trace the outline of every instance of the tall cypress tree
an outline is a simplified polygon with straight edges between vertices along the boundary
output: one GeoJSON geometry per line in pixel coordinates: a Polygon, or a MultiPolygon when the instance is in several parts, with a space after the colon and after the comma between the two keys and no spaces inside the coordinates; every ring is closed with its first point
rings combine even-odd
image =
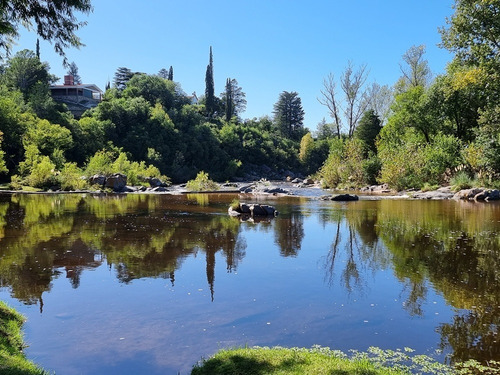
{"type": "Polygon", "coordinates": [[[214,89],[213,66],[213,62],[212,47],[210,47],[209,63],[207,67],[205,80],[206,84],[205,93],[205,103],[207,115],[208,117],[212,117],[215,111],[215,100],[214,89]]]}
{"type": "Polygon", "coordinates": [[[36,55],[39,60],[40,60],[40,45],[39,40],[37,37],[36,46],[36,55]]]}
{"type": "Polygon", "coordinates": [[[168,80],[173,81],[173,68],[171,65],[168,72],[168,80]]]}
{"type": "Polygon", "coordinates": [[[230,78],[227,78],[226,84],[225,103],[225,118],[228,123],[231,119],[233,115],[234,111],[233,106],[234,106],[233,101],[233,90],[232,83],[230,78]]]}

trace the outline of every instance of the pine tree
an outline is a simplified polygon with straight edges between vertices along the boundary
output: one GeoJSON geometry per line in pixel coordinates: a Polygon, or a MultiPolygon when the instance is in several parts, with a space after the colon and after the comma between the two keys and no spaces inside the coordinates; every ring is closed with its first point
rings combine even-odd
{"type": "Polygon", "coordinates": [[[235,79],[228,78],[226,82],[225,91],[220,94],[222,105],[225,109],[225,117],[228,122],[232,117],[237,116],[241,113],[245,111],[247,102],[245,97],[246,95],[238,84],[237,80],[235,79]]]}
{"type": "Polygon", "coordinates": [[[80,84],[82,83],[80,75],[78,73],[78,68],[75,62],[71,62],[73,63],[70,63],[68,69],[67,74],[73,76],[74,85],[75,84],[80,84]]]}
{"type": "Polygon", "coordinates": [[[205,80],[206,84],[205,93],[205,102],[206,112],[208,117],[212,117],[215,111],[215,102],[214,87],[213,66],[213,62],[212,47],[210,47],[209,63],[207,67],[205,80]]]}
{"type": "Polygon", "coordinates": [[[280,95],[278,100],[274,107],[275,124],[281,134],[285,137],[298,140],[303,136],[303,131],[304,111],[302,107],[301,100],[297,92],[291,92],[284,91],[280,95]]]}
{"type": "Polygon", "coordinates": [[[169,72],[164,68],[163,68],[158,72],[158,76],[165,79],[168,79],[169,75],[169,72]]]}
{"type": "Polygon", "coordinates": [[[380,120],[373,110],[369,110],[364,112],[363,116],[360,121],[359,124],[354,133],[354,137],[359,139],[363,141],[368,151],[376,152],[376,148],[375,143],[376,138],[382,129],[380,120]]]}
{"type": "Polygon", "coordinates": [[[126,83],[131,79],[134,74],[131,70],[125,67],[119,67],[115,73],[114,78],[114,85],[118,90],[122,90],[126,88],[126,83]]]}

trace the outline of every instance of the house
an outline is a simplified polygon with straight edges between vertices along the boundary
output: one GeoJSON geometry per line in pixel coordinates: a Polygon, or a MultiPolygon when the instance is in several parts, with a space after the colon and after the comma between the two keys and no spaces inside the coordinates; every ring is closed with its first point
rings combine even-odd
{"type": "Polygon", "coordinates": [[[94,84],[75,84],[74,79],[72,75],[66,75],[64,78],[64,85],[54,85],[50,86],[51,97],[56,101],[66,104],[69,110],[75,117],[79,118],[87,110],[96,107],[102,100],[103,91],[99,87],[94,84]]]}

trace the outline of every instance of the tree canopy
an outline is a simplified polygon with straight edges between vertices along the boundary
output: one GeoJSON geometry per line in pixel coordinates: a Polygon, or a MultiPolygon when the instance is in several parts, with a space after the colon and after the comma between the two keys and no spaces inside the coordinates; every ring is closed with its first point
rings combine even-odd
{"type": "Polygon", "coordinates": [[[92,11],[91,0],[68,0],[48,1],[26,0],[10,0],[0,2],[0,50],[4,50],[5,56],[9,54],[13,41],[19,37],[19,27],[24,26],[30,29],[35,29],[39,36],[48,41],[53,42],[55,51],[63,57],[63,63],[67,65],[67,61],[64,50],[69,47],[81,47],[83,44],[75,32],[87,22],[78,22],[75,13],[80,12],[87,14],[92,11]]]}
{"type": "Polygon", "coordinates": [[[274,115],[276,126],[280,133],[284,136],[291,139],[300,139],[303,135],[304,109],[303,111],[301,100],[297,92],[293,92],[283,91],[279,96],[278,100],[274,106],[274,115]]]}

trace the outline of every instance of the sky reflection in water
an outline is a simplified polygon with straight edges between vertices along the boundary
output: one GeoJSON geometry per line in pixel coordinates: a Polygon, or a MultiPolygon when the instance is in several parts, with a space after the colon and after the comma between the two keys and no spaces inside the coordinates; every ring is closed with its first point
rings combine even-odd
{"type": "Polygon", "coordinates": [[[387,349],[411,347],[420,353],[433,354],[436,349],[443,349],[449,360],[472,358],[480,360],[500,358],[496,334],[500,311],[497,274],[500,250],[500,205],[457,202],[388,201],[362,201],[345,204],[292,198],[268,201],[280,210],[279,217],[254,223],[227,217],[226,210],[234,195],[213,195],[163,196],[136,195],[99,197],[88,195],[0,195],[0,297],[26,315],[27,355],[49,370],[64,374],[188,373],[195,362],[223,347],[250,345],[310,346],[317,344],[347,351],[377,346],[387,349]]]}

